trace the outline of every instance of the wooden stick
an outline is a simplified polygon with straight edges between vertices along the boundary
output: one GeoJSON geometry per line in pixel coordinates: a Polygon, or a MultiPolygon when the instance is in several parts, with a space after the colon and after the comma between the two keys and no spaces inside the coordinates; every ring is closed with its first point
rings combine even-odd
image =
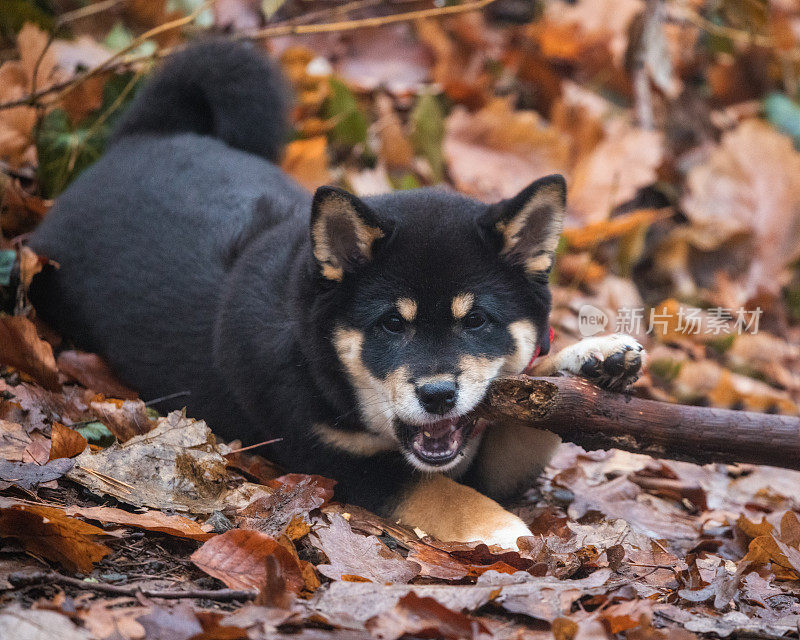
{"type": "Polygon", "coordinates": [[[243,600],[253,600],[259,593],[255,591],[236,590],[230,589],[206,590],[161,590],[143,589],[135,585],[125,586],[96,582],[91,582],[71,577],[55,572],[41,572],[25,573],[11,573],[8,580],[16,588],[40,584],[51,584],[55,583],[67,585],[79,589],[114,595],[134,597],[140,594],[150,598],[175,599],[190,598],[220,601],[243,600]]]}
{"type": "Polygon", "coordinates": [[[626,394],[606,391],[585,380],[575,377],[538,377],[518,376],[496,380],[492,385],[480,413],[490,421],[548,430],[589,450],[615,448],[653,456],[699,463],[751,463],[800,470],[800,417],[672,404],[636,398],[626,394]]]}

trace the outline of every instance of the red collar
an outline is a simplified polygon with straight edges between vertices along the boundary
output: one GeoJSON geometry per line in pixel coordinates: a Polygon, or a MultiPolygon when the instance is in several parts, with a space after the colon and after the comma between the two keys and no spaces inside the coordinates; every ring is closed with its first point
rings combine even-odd
{"type": "MultiPolygon", "coordinates": [[[[536,349],[531,359],[528,364],[525,368],[522,373],[526,375],[533,375],[533,370],[536,359],[539,357],[541,350],[541,344],[537,344],[536,349]]],[[[555,335],[551,326],[549,330],[550,336],[549,342],[553,341],[555,335]]]]}

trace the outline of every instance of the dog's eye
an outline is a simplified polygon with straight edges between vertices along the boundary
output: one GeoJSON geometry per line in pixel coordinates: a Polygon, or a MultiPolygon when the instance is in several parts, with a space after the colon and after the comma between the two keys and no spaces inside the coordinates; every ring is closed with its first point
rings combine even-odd
{"type": "Polygon", "coordinates": [[[482,313],[474,311],[465,316],[463,322],[464,327],[468,329],[476,329],[482,327],[487,321],[486,316],[482,313]]]}
{"type": "Polygon", "coordinates": [[[387,331],[391,333],[402,333],[405,328],[405,322],[401,316],[395,313],[391,313],[384,317],[381,321],[381,326],[387,331]]]}

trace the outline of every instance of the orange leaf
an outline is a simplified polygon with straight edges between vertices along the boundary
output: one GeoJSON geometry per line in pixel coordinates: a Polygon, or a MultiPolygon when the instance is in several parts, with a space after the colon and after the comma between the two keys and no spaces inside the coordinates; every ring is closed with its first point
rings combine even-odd
{"type": "Polygon", "coordinates": [[[66,514],[72,516],[80,516],[106,523],[111,523],[153,531],[159,532],[178,537],[200,541],[206,541],[213,538],[216,534],[204,531],[198,523],[183,516],[177,515],[168,515],[160,511],[150,510],[143,513],[133,513],[116,508],[99,506],[95,507],[88,507],[70,506],[65,509],[66,514]]]}
{"type": "Polygon", "coordinates": [[[30,375],[41,385],[50,390],[59,390],[58,374],[51,346],[46,342],[38,337],[35,327],[31,321],[26,318],[18,316],[1,316],[0,321],[0,363],[17,368],[21,371],[30,375]]]}
{"type": "Polygon", "coordinates": [[[119,381],[106,362],[97,355],[70,349],[59,354],[57,361],[58,368],[64,373],[78,381],[84,386],[112,398],[119,398],[131,400],[138,399],[138,394],[119,381]]]}
{"type": "Polygon", "coordinates": [[[272,582],[268,573],[267,557],[274,557],[285,581],[286,588],[293,593],[299,592],[304,585],[302,571],[297,561],[289,551],[279,544],[276,539],[266,534],[252,530],[234,529],[214,537],[208,541],[190,557],[193,563],[206,573],[218,579],[232,589],[250,589],[262,591],[272,582]]]}
{"type": "Polygon", "coordinates": [[[318,136],[303,140],[294,140],[286,146],[282,168],[307,189],[312,191],[330,181],[326,149],[327,142],[325,136],[318,136]]]}
{"type": "Polygon", "coordinates": [[[52,507],[25,504],[4,497],[0,501],[0,537],[15,537],[30,552],[61,564],[70,571],[90,572],[96,562],[112,552],[108,547],[95,541],[96,536],[108,535],[105,531],[80,520],[67,517],[62,510],[52,507]]]}
{"type": "Polygon", "coordinates": [[[58,422],[54,422],[51,435],[51,446],[49,456],[49,460],[53,460],[59,458],[71,458],[76,456],[83,452],[87,445],[87,440],[78,432],[58,422]]]}

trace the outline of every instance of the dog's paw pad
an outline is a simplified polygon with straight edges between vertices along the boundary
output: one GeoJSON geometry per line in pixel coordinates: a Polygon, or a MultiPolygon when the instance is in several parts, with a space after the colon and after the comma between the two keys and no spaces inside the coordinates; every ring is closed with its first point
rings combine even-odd
{"type": "Polygon", "coordinates": [[[646,355],[642,345],[632,337],[621,334],[588,338],[566,349],[562,357],[561,371],[584,377],[609,390],[622,390],[636,381],[641,373],[646,355]]]}

